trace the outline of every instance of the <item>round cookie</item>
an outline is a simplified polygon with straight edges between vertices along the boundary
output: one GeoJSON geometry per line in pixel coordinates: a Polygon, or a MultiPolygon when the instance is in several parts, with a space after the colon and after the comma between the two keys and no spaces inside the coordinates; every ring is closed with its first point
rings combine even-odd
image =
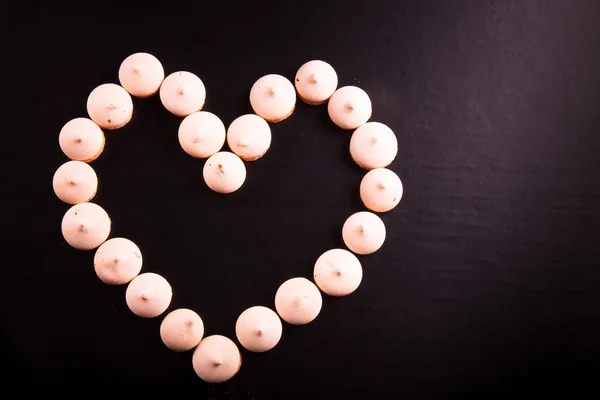
{"type": "Polygon", "coordinates": [[[194,112],[201,110],[204,105],[206,97],[206,90],[204,85],[200,78],[194,74],[186,71],[179,71],[171,74],[165,78],[159,90],[159,95],[162,103],[167,110],[173,114],[180,117],[184,117],[194,112]]]}
{"type": "Polygon", "coordinates": [[[345,222],[342,229],[342,233],[343,241],[350,250],[357,254],[363,255],[370,254],[378,250],[383,245],[386,235],[385,225],[379,216],[370,212],[362,211],[351,215],[345,222]]]}
{"type": "Polygon", "coordinates": [[[227,133],[227,142],[230,149],[241,158],[246,161],[253,161],[258,159],[264,155],[270,147],[271,141],[271,130],[268,123],[260,116],[253,114],[246,114],[235,119],[228,128],[227,133]]]}
{"type": "Polygon", "coordinates": [[[110,83],[97,86],[89,95],[87,101],[87,111],[90,117],[99,127],[110,130],[121,128],[131,120],[133,112],[133,104],[131,96],[123,87],[110,83]]]}
{"type": "Polygon", "coordinates": [[[106,211],[101,207],[94,203],[84,202],[72,206],[65,214],[62,220],[61,228],[63,236],[67,243],[73,247],[80,250],[90,250],[96,248],[106,241],[110,233],[111,227],[111,221],[106,211]]]}
{"type": "Polygon", "coordinates": [[[130,310],[139,317],[146,318],[153,318],[159,316],[169,307],[172,297],[172,290],[170,285],[164,277],[155,273],[144,273],[135,277],[128,285],[126,291],[126,302],[130,310]]]}
{"type": "Polygon", "coordinates": [[[252,352],[264,352],[270,350],[277,345],[282,335],[282,324],[278,315],[272,310],[263,306],[255,306],[247,309],[241,313],[237,320],[235,329],[238,340],[243,347],[252,352]]]}
{"type": "Polygon", "coordinates": [[[143,261],[141,252],[139,248],[135,243],[128,239],[119,237],[117,238],[112,238],[104,242],[96,251],[94,258],[94,269],[99,279],[105,283],[111,285],[121,285],[129,282],[137,276],[141,270],[143,261]]]}
{"type": "Polygon", "coordinates": [[[306,324],[314,320],[318,315],[322,306],[322,296],[317,286],[306,278],[298,277],[285,281],[278,289],[275,296],[275,305],[277,312],[282,319],[291,324],[296,325],[301,325],[306,324]]]}
{"type": "Polygon", "coordinates": [[[53,177],[53,188],[57,197],[64,202],[70,204],[76,204],[90,201],[96,194],[98,186],[98,178],[93,168],[87,163],[80,161],[68,161],[60,166],[56,171],[53,177]]]}
{"type": "Polygon", "coordinates": [[[206,160],[203,170],[203,176],[205,181],[209,188],[216,192],[226,194],[231,193],[239,189],[244,183],[246,176],[246,169],[242,160],[234,153],[222,151],[214,154],[206,160]]]}
{"type": "Polygon", "coordinates": [[[170,350],[177,352],[181,352],[189,350],[195,347],[201,340],[204,334],[204,325],[202,320],[198,314],[190,309],[181,308],[170,312],[163,320],[160,326],[160,335],[163,342],[170,350]]]}
{"type": "Polygon", "coordinates": [[[314,278],[317,285],[323,292],[331,296],[345,296],[355,291],[361,283],[363,273],[361,264],[357,257],[349,251],[342,249],[332,249],[323,253],[317,260],[314,267],[314,278]]]}
{"type": "Polygon", "coordinates": [[[360,197],[366,208],[376,212],[385,212],[389,211],[399,204],[403,194],[403,186],[399,177],[392,171],[386,168],[377,168],[368,172],[361,181],[360,186],[360,197]]]}
{"type": "Polygon", "coordinates": [[[238,372],[241,367],[241,355],[239,350],[233,341],[225,336],[217,335],[213,335],[205,338],[200,342],[194,351],[192,358],[192,363],[194,370],[199,377],[206,382],[211,383],[220,383],[229,380],[238,372]]]}
{"type": "Polygon", "coordinates": [[[137,97],[144,98],[154,95],[159,89],[164,79],[164,70],[162,65],[156,57],[148,53],[140,52],[129,56],[121,63],[118,74],[121,86],[132,95],[137,97]]]}
{"type": "Polygon", "coordinates": [[[72,160],[77,161],[90,162],[96,159],[103,151],[105,144],[105,137],[101,128],[94,122],[90,119],[86,118],[76,118],[67,122],[62,128],[59,134],[59,145],[64,154],[72,160]]]}
{"type": "Polygon", "coordinates": [[[182,121],[179,127],[178,134],[179,143],[185,152],[195,158],[207,158],[221,150],[225,142],[226,136],[225,126],[217,116],[209,112],[203,111],[199,111],[186,116],[182,121]]]}
{"type": "Polygon", "coordinates": [[[371,116],[372,112],[372,107],[370,99],[366,92],[359,88],[354,86],[346,86],[336,90],[328,101],[328,113],[332,121],[340,128],[348,130],[355,129],[367,122],[371,116]]]}
{"type": "Polygon", "coordinates": [[[382,168],[388,166],[395,158],[397,154],[398,148],[397,138],[392,130],[384,124],[377,122],[368,122],[359,127],[353,132],[350,142],[350,153],[354,161],[363,168],[370,170],[376,168],[382,168]]]}
{"type": "Polygon", "coordinates": [[[338,80],[337,74],[331,65],[321,60],[312,60],[302,65],[297,72],[295,79],[295,86],[299,97],[308,104],[313,105],[318,105],[324,103],[330,98],[337,88],[338,80]]]}
{"type": "Polygon", "coordinates": [[[275,123],[283,120],[290,116],[294,110],[296,101],[296,92],[291,82],[286,78],[277,74],[270,74],[262,77],[255,82],[250,91],[250,102],[254,112],[263,118],[267,121],[275,123]]]}

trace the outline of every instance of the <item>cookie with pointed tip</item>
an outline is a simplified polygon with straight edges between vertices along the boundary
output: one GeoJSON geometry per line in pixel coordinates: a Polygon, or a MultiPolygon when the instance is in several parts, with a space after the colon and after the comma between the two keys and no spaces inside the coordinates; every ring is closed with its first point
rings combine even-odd
{"type": "Polygon", "coordinates": [[[266,120],[273,123],[279,122],[289,117],[294,112],[296,101],[296,92],[292,83],[286,77],[276,74],[270,74],[262,77],[255,82],[250,91],[250,100],[251,106],[254,112],[266,120]]]}
{"type": "Polygon", "coordinates": [[[106,83],[98,86],[89,95],[87,101],[87,111],[90,117],[99,127],[110,130],[121,128],[131,120],[133,112],[133,102],[129,93],[122,87],[118,85],[110,83],[106,83]]]}
{"type": "Polygon", "coordinates": [[[230,149],[241,158],[246,161],[254,161],[262,157],[269,149],[271,142],[271,130],[268,123],[260,116],[253,114],[246,114],[235,119],[228,128],[227,133],[227,142],[230,149]]]}
{"type": "Polygon", "coordinates": [[[328,101],[328,113],[332,121],[340,128],[348,130],[355,129],[367,122],[371,116],[372,112],[372,107],[370,99],[365,91],[355,86],[346,86],[336,90],[328,101]]]}
{"type": "Polygon", "coordinates": [[[243,347],[252,352],[264,352],[270,350],[277,345],[281,338],[282,334],[282,324],[278,315],[272,310],[263,306],[255,306],[247,309],[241,313],[237,320],[235,329],[238,340],[243,347]]]}
{"type": "Polygon", "coordinates": [[[204,105],[206,98],[206,90],[204,85],[200,78],[191,72],[185,71],[179,71],[171,74],[165,78],[159,90],[159,96],[164,107],[173,114],[180,117],[184,117],[201,110],[204,105]]]}
{"type": "Polygon", "coordinates": [[[199,343],[194,351],[192,358],[193,369],[201,379],[209,383],[220,383],[228,380],[235,376],[241,367],[242,361],[240,351],[234,342],[230,339],[221,335],[213,335],[205,338],[199,343]]]}
{"type": "Polygon", "coordinates": [[[323,253],[317,260],[314,267],[314,280],[318,287],[325,293],[331,296],[345,296],[355,291],[361,283],[363,273],[361,264],[357,257],[349,251],[342,249],[332,249],[323,253]]]}
{"type": "Polygon", "coordinates": [[[127,92],[136,97],[145,98],[154,95],[159,89],[164,79],[164,70],[162,65],[156,57],[148,53],[142,52],[129,55],[121,64],[118,73],[120,83],[127,92]]]}
{"type": "Polygon", "coordinates": [[[396,173],[386,168],[377,168],[368,172],[361,181],[360,186],[360,196],[362,201],[367,208],[376,212],[385,212],[389,211],[398,205],[403,195],[403,186],[401,181],[396,173]]]}
{"type": "Polygon", "coordinates": [[[102,152],[105,145],[105,137],[103,131],[95,122],[88,118],[80,118],[69,120],[62,128],[59,134],[59,145],[64,154],[73,161],[93,162],[102,152]]]}
{"type": "Polygon", "coordinates": [[[318,105],[324,103],[330,98],[337,88],[338,80],[336,72],[332,66],[325,61],[317,60],[312,60],[302,65],[297,72],[294,83],[299,97],[308,104],[313,105],[318,105]]]}
{"type": "Polygon", "coordinates": [[[163,320],[160,327],[160,335],[163,342],[167,348],[176,352],[181,352],[189,350],[195,347],[201,340],[204,334],[204,325],[202,320],[198,314],[190,309],[181,308],[171,311],[163,320]]]}
{"type": "Polygon", "coordinates": [[[76,204],[90,201],[96,194],[98,186],[98,178],[93,168],[87,163],[80,161],[68,161],[60,166],[56,171],[53,177],[53,188],[57,197],[64,202],[70,204],[76,204]]]}
{"type": "Polygon", "coordinates": [[[67,211],[63,217],[61,227],[63,236],[67,243],[73,247],[80,250],[90,250],[96,248],[106,241],[110,233],[111,227],[111,221],[107,212],[97,204],[89,202],[85,202],[74,205],[67,211]]]}
{"type": "Polygon", "coordinates": [[[242,160],[234,153],[222,151],[214,154],[206,160],[203,170],[203,176],[206,184],[215,192],[226,194],[237,191],[244,183],[246,176],[246,169],[242,160]]]}
{"type": "Polygon", "coordinates": [[[322,305],[322,297],[320,292],[316,285],[304,277],[297,277],[285,281],[278,289],[275,296],[275,305],[277,312],[282,319],[291,324],[296,325],[301,325],[306,324],[314,320],[320,312],[322,305]]]}
{"type": "Polygon", "coordinates": [[[358,165],[368,170],[385,167],[392,163],[397,154],[398,148],[397,138],[392,130],[387,126],[378,122],[368,122],[356,129],[352,134],[349,147],[351,156],[358,165]]]}
{"type": "Polygon", "coordinates": [[[386,235],[386,231],[385,226],[380,217],[373,213],[366,211],[362,211],[351,215],[345,222],[342,229],[343,240],[347,247],[353,252],[357,254],[364,255],[370,254],[378,250],[384,243],[386,235]]]}
{"type": "Polygon", "coordinates": [[[226,136],[225,126],[218,116],[206,111],[199,111],[186,116],[182,121],[179,127],[178,134],[179,143],[185,152],[195,158],[207,158],[220,151],[225,142],[226,136]]]}
{"type": "Polygon", "coordinates": [[[130,310],[135,314],[143,318],[153,318],[162,314],[169,307],[172,297],[172,290],[170,285],[166,279],[160,275],[155,273],[144,273],[135,277],[128,285],[126,291],[126,302],[130,310]]]}
{"type": "Polygon", "coordinates": [[[135,243],[128,239],[127,238],[112,238],[104,242],[96,251],[94,258],[94,269],[99,279],[103,282],[110,285],[121,285],[129,282],[137,276],[141,270],[143,262],[141,251],[135,243]]]}

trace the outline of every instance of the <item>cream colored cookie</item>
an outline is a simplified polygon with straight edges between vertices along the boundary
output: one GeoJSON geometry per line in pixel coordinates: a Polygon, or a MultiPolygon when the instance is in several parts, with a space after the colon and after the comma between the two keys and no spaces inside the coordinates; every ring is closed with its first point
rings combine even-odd
{"type": "Polygon", "coordinates": [[[375,214],[365,211],[352,214],[345,222],[342,229],[342,233],[343,239],[347,247],[352,251],[357,254],[363,255],[370,254],[378,250],[384,243],[386,235],[386,230],[383,221],[375,214]]]}
{"type": "Polygon", "coordinates": [[[363,168],[370,170],[376,168],[382,168],[387,166],[395,159],[398,149],[398,145],[396,137],[394,133],[390,128],[383,124],[378,122],[368,122],[356,129],[351,137],[350,146],[350,152],[351,156],[356,163],[363,168]]]}
{"type": "Polygon", "coordinates": [[[282,319],[291,324],[296,325],[301,325],[306,324],[314,320],[318,315],[322,306],[322,299],[320,291],[312,282],[305,278],[298,277],[287,280],[278,288],[275,298],[275,305],[277,312],[282,319]]]}
{"type": "Polygon", "coordinates": [[[282,324],[278,315],[272,310],[263,306],[255,306],[247,309],[241,313],[236,322],[236,335],[241,345],[248,350],[254,352],[264,352],[270,350],[277,345],[282,335],[282,324]]]}
{"type": "Polygon", "coordinates": [[[102,152],[105,145],[105,137],[101,128],[94,122],[90,119],[86,118],[76,118],[67,122],[62,128],[59,135],[59,144],[61,149],[66,156],[72,160],[77,161],[90,162],[96,159],[102,152]]]}
{"type": "Polygon", "coordinates": [[[362,201],[367,208],[376,212],[385,212],[389,211],[399,204],[403,194],[403,186],[399,177],[392,171],[386,168],[377,168],[368,172],[361,181],[360,188],[360,196],[362,201]]]}
{"type": "Polygon", "coordinates": [[[314,267],[314,278],[317,285],[323,292],[331,296],[345,296],[355,291],[361,283],[363,273],[360,262],[356,256],[347,250],[341,249],[331,249],[322,254],[317,260],[314,267]]]}
{"type": "Polygon", "coordinates": [[[337,74],[331,65],[321,60],[312,60],[302,65],[297,72],[295,79],[295,86],[299,96],[306,103],[312,105],[318,105],[324,103],[330,98],[337,88],[338,80],[337,74]]]}
{"type": "Polygon", "coordinates": [[[119,237],[117,238],[112,238],[104,242],[97,250],[94,257],[94,268],[96,273],[100,280],[109,285],[121,285],[129,282],[137,276],[141,270],[143,261],[141,252],[138,246],[129,239],[119,237]]]}
{"type": "Polygon", "coordinates": [[[102,128],[110,130],[121,128],[131,120],[133,112],[133,104],[131,96],[123,87],[110,83],[97,86],[89,95],[87,101],[87,110],[90,117],[94,122],[102,128]]]}
{"type": "Polygon", "coordinates": [[[246,161],[253,161],[258,159],[264,155],[270,147],[271,141],[271,130],[268,123],[260,116],[253,114],[246,114],[235,119],[230,125],[227,131],[227,142],[230,149],[241,158],[246,161]]]}
{"type": "Polygon", "coordinates": [[[209,112],[203,111],[199,111],[186,116],[182,121],[179,127],[178,134],[179,143],[185,152],[195,158],[207,158],[220,151],[225,142],[226,136],[225,126],[217,116],[209,112]]]}
{"type": "Polygon", "coordinates": [[[57,197],[64,202],[70,204],[75,204],[90,201],[96,194],[98,186],[98,178],[93,168],[87,163],[80,161],[68,161],[60,166],[56,171],[53,177],[53,188],[57,197]]]}
{"type": "Polygon", "coordinates": [[[160,275],[148,272],[136,276],[128,285],[126,291],[126,302],[130,310],[139,317],[146,318],[153,318],[158,316],[165,312],[169,306],[172,298],[172,290],[170,285],[166,279],[160,275]]]}
{"type": "Polygon", "coordinates": [[[189,350],[198,345],[204,334],[204,325],[202,320],[198,314],[190,309],[181,308],[170,312],[163,320],[160,327],[160,335],[162,340],[166,347],[176,352],[181,352],[189,350]]]}
{"type": "Polygon", "coordinates": [[[266,120],[273,123],[282,121],[291,115],[295,107],[296,99],[296,92],[292,83],[286,78],[280,75],[274,74],[269,74],[258,79],[252,87],[250,93],[250,102],[254,112],[266,120]]]}
{"type": "Polygon", "coordinates": [[[110,233],[111,227],[111,221],[106,211],[101,207],[94,203],[84,202],[72,206],[65,214],[62,220],[61,228],[63,236],[67,243],[73,247],[80,250],[90,250],[96,248],[106,241],[110,233]]]}
{"type": "Polygon", "coordinates": [[[224,336],[218,335],[213,335],[205,338],[200,342],[194,351],[192,359],[193,368],[197,375],[203,380],[209,383],[219,383],[224,382],[232,378],[240,370],[242,361],[240,352],[235,343],[230,339],[224,336]]]}
{"type": "Polygon", "coordinates": [[[134,96],[144,98],[154,95],[159,89],[164,79],[164,70],[162,65],[156,57],[148,53],[140,52],[128,56],[121,64],[119,70],[119,80],[124,89],[134,96]]]}
{"type": "Polygon", "coordinates": [[[222,151],[213,155],[206,160],[203,170],[204,179],[209,188],[216,192],[226,194],[234,192],[242,186],[246,177],[246,169],[242,160],[234,153],[222,151]]]}
{"type": "Polygon", "coordinates": [[[340,128],[348,130],[355,129],[367,122],[371,116],[372,112],[372,107],[370,99],[366,92],[359,88],[354,86],[346,86],[336,90],[328,101],[328,113],[333,122],[340,128]]]}
{"type": "Polygon", "coordinates": [[[179,71],[171,74],[165,78],[159,90],[159,95],[162,103],[168,111],[177,116],[184,117],[201,110],[204,105],[206,98],[206,90],[204,85],[200,78],[194,74],[186,71],[179,71]]]}

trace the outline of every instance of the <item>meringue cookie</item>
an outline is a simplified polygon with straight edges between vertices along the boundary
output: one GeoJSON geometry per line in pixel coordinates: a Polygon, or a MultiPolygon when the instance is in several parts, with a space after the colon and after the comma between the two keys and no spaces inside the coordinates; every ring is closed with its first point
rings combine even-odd
{"type": "Polygon", "coordinates": [[[66,156],[72,160],[77,161],[90,162],[96,159],[102,152],[105,145],[105,137],[101,128],[94,122],[90,119],[86,118],[76,118],[67,122],[62,128],[59,135],[59,144],[61,149],[66,156]]]}
{"type": "Polygon", "coordinates": [[[100,280],[109,285],[121,285],[129,282],[137,276],[141,270],[143,261],[141,252],[139,248],[135,243],[128,239],[127,238],[112,238],[104,242],[96,251],[94,258],[94,268],[96,273],[100,280]]]}
{"type": "Polygon", "coordinates": [[[312,105],[318,105],[324,103],[330,98],[337,88],[338,80],[336,72],[330,64],[320,60],[312,60],[302,65],[296,73],[295,82],[295,86],[299,96],[306,103],[312,105]]]}
{"type": "Polygon", "coordinates": [[[244,183],[246,176],[246,169],[242,160],[234,153],[222,151],[214,154],[206,160],[203,170],[203,174],[205,182],[213,191],[226,194],[231,193],[239,189],[244,183]]]}
{"type": "Polygon", "coordinates": [[[182,121],[179,127],[178,134],[179,143],[185,152],[193,157],[200,158],[207,158],[221,150],[225,142],[226,136],[225,126],[217,116],[209,112],[203,111],[199,111],[186,116],[182,121]]]}
{"type": "Polygon", "coordinates": [[[135,314],[143,318],[153,318],[158,316],[164,312],[169,307],[172,297],[172,290],[170,285],[164,277],[155,273],[143,273],[134,278],[128,285],[126,291],[126,302],[130,310],[135,314]]]}
{"type": "Polygon", "coordinates": [[[194,370],[199,377],[203,380],[210,383],[220,383],[229,380],[238,372],[241,367],[241,355],[238,348],[232,340],[224,336],[218,335],[213,335],[205,338],[200,342],[194,351],[192,358],[192,363],[194,370]]]}
{"type": "Polygon", "coordinates": [[[296,325],[301,325],[306,324],[314,320],[318,315],[322,306],[322,298],[319,289],[312,282],[305,278],[297,277],[285,281],[278,289],[275,296],[275,305],[277,312],[282,319],[291,324],[296,325]]]}
{"type": "Polygon", "coordinates": [[[162,65],[156,57],[148,53],[140,52],[128,56],[121,64],[119,70],[119,80],[124,89],[134,96],[144,98],[154,95],[159,89],[164,79],[164,70],[162,65]]]}
{"type": "Polygon", "coordinates": [[[163,320],[160,326],[160,335],[163,342],[167,348],[176,352],[181,352],[189,350],[195,347],[201,340],[204,334],[204,325],[202,320],[198,314],[190,309],[181,308],[170,312],[163,320]]]}
{"type": "Polygon", "coordinates": [[[241,313],[237,320],[235,329],[238,340],[243,347],[252,352],[264,352],[270,350],[277,345],[282,335],[282,324],[278,315],[272,310],[263,306],[255,306],[247,309],[241,313]]]}
{"type": "Polygon", "coordinates": [[[363,273],[360,262],[356,256],[347,250],[341,249],[332,249],[323,253],[317,260],[314,267],[314,278],[317,285],[323,292],[331,296],[345,296],[355,291],[361,283],[363,273]]]}
{"type": "Polygon", "coordinates": [[[378,122],[368,122],[356,129],[351,137],[350,146],[350,152],[351,156],[356,163],[363,168],[370,170],[376,168],[382,168],[387,166],[395,159],[398,149],[398,145],[396,137],[394,133],[390,128],[383,124],[378,122]]]}
{"type": "Polygon", "coordinates": [[[60,166],[56,171],[53,177],[53,188],[57,197],[64,202],[70,204],[75,204],[90,201],[96,194],[98,186],[98,178],[93,168],[87,163],[80,161],[68,161],[60,166]]]}
{"type": "Polygon", "coordinates": [[[372,112],[372,107],[370,99],[366,92],[359,88],[354,86],[346,86],[336,90],[328,101],[328,113],[332,121],[339,127],[346,130],[355,129],[367,122],[371,116],[372,112]]]}
{"type": "Polygon", "coordinates": [[[370,212],[362,211],[351,215],[345,222],[342,229],[342,234],[344,242],[350,250],[357,254],[363,255],[370,254],[378,250],[383,245],[386,235],[385,225],[379,216],[370,212]]]}
{"type": "Polygon", "coordinates": [[[377,168],[368,172],[361,181],[360,186],[360,197],[366,207],[371,210],[377,212],[385,212],[389,211],[399,204],[403,194],[403,186],[399,177],[392,171],[386,168],[377,168]]]}
{"type": "Polygon", "coordinates": [[[121,128],[131,120],[133,112],[133,104],[131,96],[123,87],[110,83],[97,86],[89,95],[87,101],[87,110],[90,117],[94,122],[102,128],[110,130],[121,128]]]}
{"type": "Polygon", "coordinates": [[[204,105],[206,97],[206,90],[204,85],[200,78],[194,74],[186,71],[179,71],[171,74],[165,78],[159,90],[159,95],[162,103],[168,111],[177,116],[184,117],[194,112],[201,110],[204,105]]]}
{"type": "Polygon", "coordinates": [[[296,92],[291,82],[286,78],[280,75],[274,74],[270,74],[262,77],[255,82],[250,91],[250,102],[254,112],[266,120],[273,123],[282,121],[291,115],[295,107],[296,99],[296,92]]]}
{"type": "Polygon", "coordinates": [[[235,119],[230,125],[227,131],[227,142],[230,149],[241,158],[246,161],[253,161],[258,159],[264,155],[270,147],[271,141],[271,130],[268,123],[260,116],[253,114],[246,114],[235,119]]]}

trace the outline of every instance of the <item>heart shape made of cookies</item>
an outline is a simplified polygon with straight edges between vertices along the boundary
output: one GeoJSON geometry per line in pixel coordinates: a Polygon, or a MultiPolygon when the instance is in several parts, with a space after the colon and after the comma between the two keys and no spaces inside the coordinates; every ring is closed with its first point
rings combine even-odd
{"type": "MultiPolygon", "coordinates": [[[[165,314],[171,303],[173,290],[164,276],[151,272],[141,273],[143,261],[141,249],[131,240],[121,237],[110,238],[111,220],[108,213],[99,205],[92,202],[98,187],[98,178],[90,164],[103,152],[105,141],[104,130],[120,129],[130,121],[133,113],[132,96],[143,98],[159,93],[161,102],[170,113],[183,118],[178,129],[179,145],[189,155],[204,162],[203,175],[206,185],[215,192],[227,195],[240,190],[246,179],[246,163],[257,161],[270,151],[272,132],[269,124],[281,122],[293,113],[298,97],[306,103],[314,106],[326,103],[329,116],[340,129],[353,131],[349,151],[356,164],[368,171],[360,182],[360,198],[367,209],[348,216],[342,227],[342,237],[347,249],[336,248],[326,251],[316,259],[312,280],[300,276],[284,281],[275,293],[274,308],[253,305],[239,315],[235,328],[237,339],[243,348],[252,352],[265,352],[275,347],[282,337],[283,321],[295,325],[308,324],[317,317],[322,307],[322,292],[330,296],[345,296],[355,291],[362,280],[362,267],[357,255],[369,255],[383,246],[386,235],[385,225],[377,213],[391,211],[400,201],[404,192],[401,180],[392,170],[386,168],[396,157],[398,146],[394,131],[380,122],[369,122],[372,111],[370,97],[355,85],[338,88],[338,77],[332,66],[321,60],[308,61],[298,69],[293,83],[282,75],[270,74],[259,78],[251,88],[249,98],[254,113],[239,116],[226,127],[218,116],[203,109],[207,90],[199,77],[188,71],[173,72],[166,77],[160,60],[147,53],[135,53],[125,59],[119,67],[119,84],[107,83],[96,87],[88,96],[87,109],[90,118],[75,118],[65,124],[59,134],[60,147],[69,160],[59,167],[54,174],[53,187],[57,198],[70,205],[62,220],[62,234],[68,244],[79,250],[95,250],[94,268],[99,280],[110,285],[127,285],[125,296],[128,307],[134,314],[143,318],[155,318],[165,314]],[[226,144],[230,151],[222,150],[226,144]]],[[[168,312],[161,322],[160,337],[169,349],[179,352],[192,350],[192,365],[197,375],[205,381],[216,383],[231,379],[241,367],[241,353],[234,341],[222,335],[204,336],[204,323],[198,313],[185,307],[168,312]]]]}

